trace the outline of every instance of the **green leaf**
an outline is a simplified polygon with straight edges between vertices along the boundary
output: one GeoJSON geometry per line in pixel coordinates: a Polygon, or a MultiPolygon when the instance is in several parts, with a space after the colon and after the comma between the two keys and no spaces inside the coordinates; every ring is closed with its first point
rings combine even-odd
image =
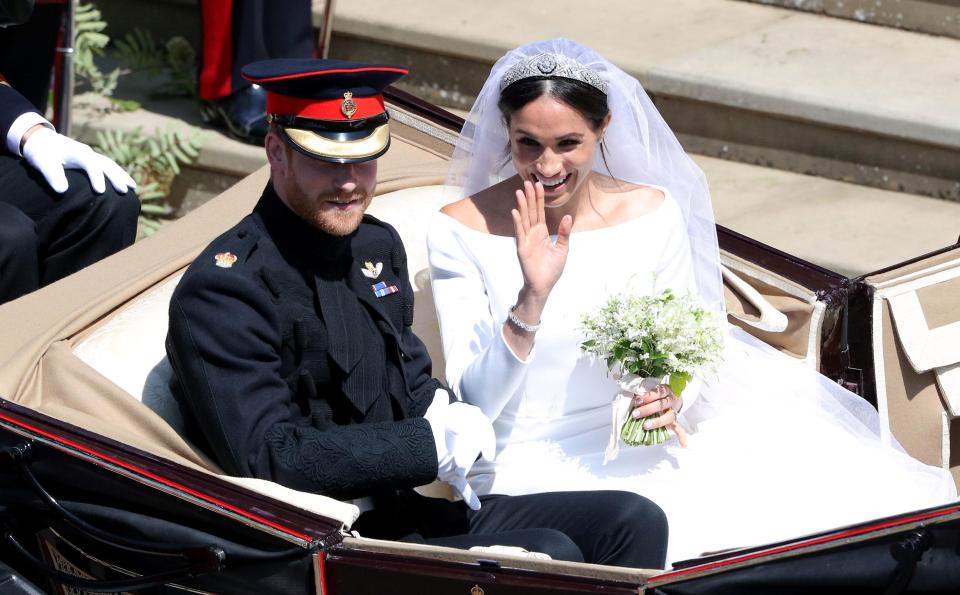
{"type": "Polygon", "coordinates": [[[142,106],[138,101],[129,99],[121,99],[112,97],[110,102],[122,111],[132,112],[140,108],[142,106]]]}
{"type": "Polygon", "coordinates": [[[169,215],[173,210],[169,207],[164,205],[150,204],[141,204],[141,213],[160,215],[169,215]]]}
{"type": "Polygon", "coordinates": [[[681,394],[688,384],[692,377],[689,373],[681,372],[670,374],[669,382],[668,383],[675,396],[680,396],[681,394]]]}

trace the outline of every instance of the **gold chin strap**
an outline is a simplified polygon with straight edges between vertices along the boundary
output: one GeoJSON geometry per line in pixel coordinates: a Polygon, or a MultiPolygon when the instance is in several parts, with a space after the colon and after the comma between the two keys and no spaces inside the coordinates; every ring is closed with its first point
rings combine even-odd
{"type": "Polygon", "coordinates": [[[390,140],[389,122],[378,127],[367,137],[352,141],[334,141],[308,130],[289,128],[283,129],[288,137],[298,146],[308,152],[323,157],[346,159],[364,158],[374,156],[386,147],[390,140]]]}

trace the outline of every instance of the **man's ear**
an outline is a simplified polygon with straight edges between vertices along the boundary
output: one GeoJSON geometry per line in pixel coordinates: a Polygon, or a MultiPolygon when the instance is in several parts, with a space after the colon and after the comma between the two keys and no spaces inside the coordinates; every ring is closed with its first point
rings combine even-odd
{"type": "Polygon", "coordinates": [[[285,171],[289,157],[286,145],[275,130],[271,129],[265,137],[265,148],[268,160],[273,171],[285,171]]]}

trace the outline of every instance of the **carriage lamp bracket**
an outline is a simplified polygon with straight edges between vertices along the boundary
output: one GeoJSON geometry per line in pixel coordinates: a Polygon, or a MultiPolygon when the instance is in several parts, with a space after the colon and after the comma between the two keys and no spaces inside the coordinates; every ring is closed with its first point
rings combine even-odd
{"type": "Polygon", "coordinates": [[[896,595],[902,593],[908,586],[913,577],[917,566],[924,554],[933,547],[933,538],[930,532],[924,527],[920,527],[898,541],[891,546],[891,554],[898,564],[894,572],[892,581],[884,592],[884,595],[896,595]]]}

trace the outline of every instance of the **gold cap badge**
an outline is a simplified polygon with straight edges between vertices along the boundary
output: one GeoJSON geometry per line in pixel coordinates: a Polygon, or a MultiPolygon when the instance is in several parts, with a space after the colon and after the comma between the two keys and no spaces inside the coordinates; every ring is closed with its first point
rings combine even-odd
{"type": "Polygon", "coordinates": [[[470,590],[471,595],[484,595],[484,591],[479,585],[475,584],[471,591],[470,590]]]}
{"type": "Polygon", "coordinates": [[[341,105],[341,110],[344,115],[349,119],[355,114],[358,109],[356,103],[352,100],[353,94],[350,90],[344,93],[344,99],[341,105]]]}
{"type": "Polygon", "coordinates": [[[222,252],[215,255],[216,266],[222,268],[231,268],[238,258],[237,256],[230,252],[222,252]]]}

